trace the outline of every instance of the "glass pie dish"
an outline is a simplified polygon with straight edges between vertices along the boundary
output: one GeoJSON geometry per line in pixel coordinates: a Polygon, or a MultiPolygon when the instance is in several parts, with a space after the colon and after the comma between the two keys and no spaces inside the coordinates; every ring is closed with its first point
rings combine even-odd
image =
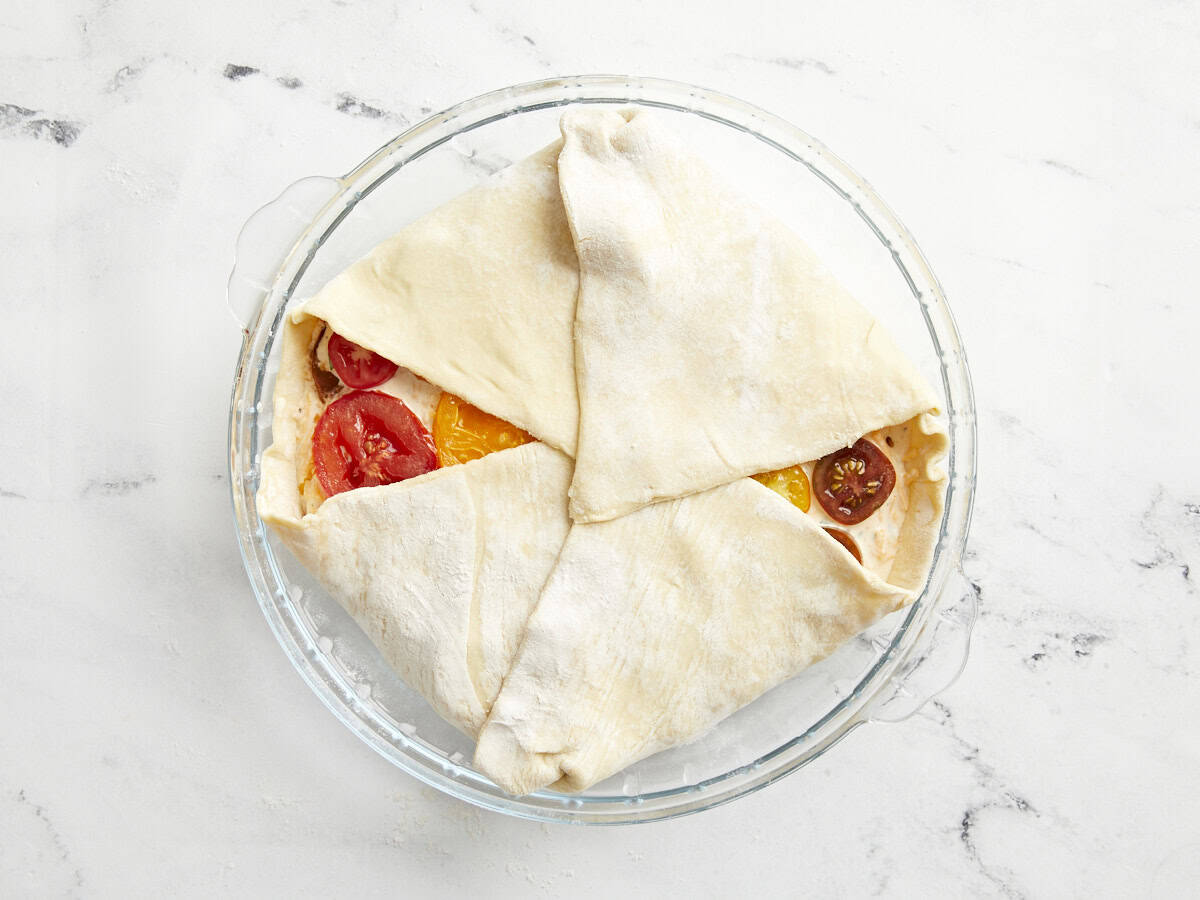
{"type": "Polygon", "coordinates": [[[967,362],[942,290],[911,236],[865,181],[808,134],[761,109],[710,90],[664,80],[617,76],[581,76],[540,81],[495,91],[438,113],[392,140],[343,178],[304,178],[251,217],[239,236],[228,301],[245,329],[230,406],[229,457],[232,501],[245,567],[261,607],[277,639],[305,681],[338,718],[372,748],[407,772],[440,790],[485,808],[539,820],[595,824],[644,822],[698,812],[762,787],[816,759],[861,723],[901,721],[954,681],[965,663],[977,600],[961,570],[975,481],[975,415],[967,362]],[[263,525],[256,508],[261,453],[271,442],[271,406],[282,317],[345,267],[414,219],[554,140],[563,108],[580,103],[650,106],[737,187],[793,227],[892,334],[940,394],[950,436],[946,505],[931,571],[916,603],[887,617],[829,656],[688,743],[641,761],[579,795],[541,791],[518,799],[507,795],[471,767],[472,742],[446,723],[393,673],[360,629],[263,525]]]}

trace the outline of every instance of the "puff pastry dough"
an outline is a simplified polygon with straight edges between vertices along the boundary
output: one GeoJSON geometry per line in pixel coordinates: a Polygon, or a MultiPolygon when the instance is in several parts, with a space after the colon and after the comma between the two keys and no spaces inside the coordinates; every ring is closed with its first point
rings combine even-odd
{"type": "Polygon", "coordinates": [[[477,734],[509,668],[530,612],[567,534],[566,492],[571,470],[571,459],[543,443],[535,442],[390,485],[348,491],[325,500],[315,512],[303,515],[297,483],[297,456],[311,437],[313,414],[320,410],[306,372],[307,324],[288,323],[275,397],[272,446],[264,453],[262,486],[258,498],[259,514],[330,593],[351,614],[383,654],[389,665],[448,721],[473,738],[477,734]]]}
{"type": "Polygon", "coordinates": [[[287,320],[274,404],[273,444],[264,456],[259,514],[362,626],[395,670],[445,718],[477,740],[476,765],[509,792],[583,789],[641,758],[695,736],[913,597],[926,578],[942,514],[946,434],[933,413],[937,398],[874,318],[843,290],[796,235],[737,196],[648,114],[588,108],[563,115],[563,139],[409,226],[338,276],[287,320]],[[307,350],[323,320],[339,333],[542,440],[384,487],[363,488],[311,503],[311,433],[324,405],[308,373],[307,350]],[[810,517],[747,475],[816,459],[872,431],[897,428],[895,497],[878,514],[898,524],[898,539],[873,572],[858,563],[810,517]]]}
{"type": "Polygon", "coordinates": [[[796,234],[725,186],[706,164],[690,155],[655,117],[643,113],[579,108],[563,115],[564,146],[559,162],[561,187],[582,271],[576,318],[576,354],[580,423],[570,507],[574,522],[606,520],[658,500],[682,496],[742,477],[821,457],[880,427],[905,421],[937,405],[931,390],[871,314],[846,292],[796,234]]]}
{"type": "Polygon", "coordinates": [[[528,626],[522,647],[478,741],[475,764],[509,793],[522,794],[551,785],[558,790],[579,791],[644,757],[690,739],[772,687],[830,653],[844,641],[912,598],[908,592],[870,575],[799,509],[750,478],[694,495],[656,504],[607,522],[574,525],[528,626]]]}
{"type": "Polygon", "coordinates": [[[578,282],[578,263],[559,192],[557,164],[561,143],[554,143],[411,224],[338,275],[304,305],[302,313],[326,320],[337,333],[399,364],[478,407],[515,424],[562,451],[573,455],[578,421],[572,333],[578,282]]]}

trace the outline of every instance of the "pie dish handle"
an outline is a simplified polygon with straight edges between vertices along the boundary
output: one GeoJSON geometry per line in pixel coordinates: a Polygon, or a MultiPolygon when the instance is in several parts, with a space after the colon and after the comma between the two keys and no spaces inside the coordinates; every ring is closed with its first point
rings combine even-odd
{"type": "Polygon", "coordinates": [[[237,239],[234,265],[228,281],[227,298],[230,310],[247,334],[260,312],[263,300],[280,273],[293,250],[303,239],[307,231],[323,209],[334,199],[345,185],[338,179],[320,176],[309,176],[294,182],[275,199],[255,211],[242,227],[237,239]]]}
{"type": "Polygon", "coordinates": [[[955,683],[963,670],[969,653],[971,635],[978,611],[979,596],[977,588],[959,567],[952,572],[914,648],[886,689],[872,704],[864,718],[870,722],[895,723],[907,719],[955,683]]]}

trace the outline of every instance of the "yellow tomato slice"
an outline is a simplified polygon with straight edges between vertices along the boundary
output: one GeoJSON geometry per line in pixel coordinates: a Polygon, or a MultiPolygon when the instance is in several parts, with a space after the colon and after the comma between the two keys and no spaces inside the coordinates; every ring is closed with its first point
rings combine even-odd
{"type": "Polygon", "coordinates": [[[525,444],[534,440],[530,434],[506,421],[483,411],[452,394],[443,391],[435,412],[432,434],[440,466],[447,466],[480,458],[491,453],[525,444]]]}
{"type": "Polygon", "coordinates": [[[811,504],[811,489],[809,479],[801,465],[797,465],[790,467],[754,475],[753,478],[787,499],[802,511],[807,513],[811,504]]]}

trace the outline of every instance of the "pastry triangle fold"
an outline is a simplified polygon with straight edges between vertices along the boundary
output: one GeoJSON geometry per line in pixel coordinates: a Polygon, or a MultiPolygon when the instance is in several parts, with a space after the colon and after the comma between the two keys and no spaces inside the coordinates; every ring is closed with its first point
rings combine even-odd
{"type": "Polygon", "coordinates": [[[936,397],[877,321],[842,288],[806,245],[785,226],[732,191],[652,116],[639,111],[571,109],[562,116],[563,149],[559,161],[560,185],[580,264],[580,290],[575,316],[575,352],[580,418],[570,509],[574,522],[604,521],[659,500],[687,495],[752,474],[819,458],[880,427],[900,423],[936,406],[936,397]]]}
{"type": "Polygon", "coordinates": [[[275,395],[272,446],[264,453],[258,512],[293,553],[355,619],[401,678],[424,696],[442,717],[473,738],[482,724],[518,646],[527,619],[567,534],[566,492],[571,470],[570,458],[539,441],[394,484],[348,491],[325,500],[316,511],[302,516],[296,456],[311,434],[314,400],[304,367],[310,325],[288,323],[275,395]]]}
{"type": "Polygon", "coordinates": [[[522,646],[478,740],[474,764],[507,791],[519,795],[547,786],[560,790],[581,790],[644,757],[693,738],[757,696],[829,654],[844,641],[911,599],[911,594],[868,573],[799,509],[749,478],[691,496],[656,504],[607,522],[574,525],[528,625],[522,646]]]}
{"type": "Polygon", "coordinates": [[[578,282],[578,265],[559,190],[556,164],[561,144],[557,142],[506,169],[411,224],[338,275],[304,305],[303,313],[326,320],[337,333],[378,353],[482,409],[515,424],[567,454],[574,453],[578,411],[575,383],[572,329],[578,282]]]}

